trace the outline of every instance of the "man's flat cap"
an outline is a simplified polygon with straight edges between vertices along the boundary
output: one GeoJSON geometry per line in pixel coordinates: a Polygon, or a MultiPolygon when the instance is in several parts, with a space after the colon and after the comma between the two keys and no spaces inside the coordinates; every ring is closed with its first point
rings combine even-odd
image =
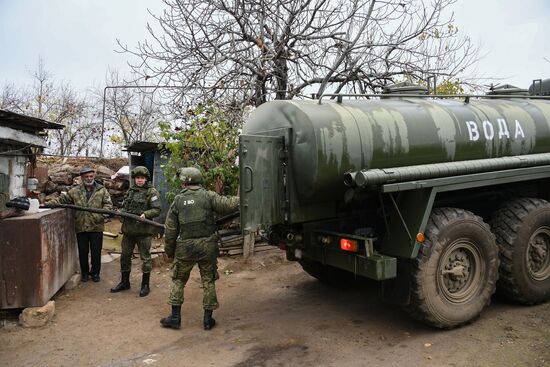
{"type": "Polygon", "coordinates": [[[79,173],[81,176],[87,173],[94,172],[95,174],[95,170],[93,168],[89,167],[83,167],[80,171],[80,173],[79,173]]]}

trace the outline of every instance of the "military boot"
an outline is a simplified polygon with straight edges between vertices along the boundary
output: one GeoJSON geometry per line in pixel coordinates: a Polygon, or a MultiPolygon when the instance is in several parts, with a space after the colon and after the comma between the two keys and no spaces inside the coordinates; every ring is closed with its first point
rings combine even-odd
{"type": "Polygon", "coordinates": [[[124,271],[126,272],[121,272],[121,279],[120,283],[110,290],[113,294],[114,293],[130,289],[130,282],[129,280],[130,272],[124,271]]]}
{"type": "Polygon", "coordinates": [[[169,316],[161,319],[160,322],[163,327],[175,329],[180,329],[181,325],[181,305],[172,305],[172,314],[169,316]]]}
{"type": "Polygon", "coordinates": [[[214,327],[216,322],[214,318],[212,316],[213,311],[211,310],[204,310],[204,314],[203,323],[204,330],[210,330],[214,327]]]}
{"type": "Polygon", "coordinates": [[[150,292],[149,282],[150,280],[150,273],[143,273],[142,279],[141,288],[139,295],[140,297],[144,297],[148,295],[150,292]]]}

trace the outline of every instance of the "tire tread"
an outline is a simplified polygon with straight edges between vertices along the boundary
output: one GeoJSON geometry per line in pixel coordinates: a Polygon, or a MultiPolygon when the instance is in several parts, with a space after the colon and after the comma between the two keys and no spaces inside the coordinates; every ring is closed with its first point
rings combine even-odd
{"type": "MultiPolygon", "coordinates": [[[[441,321],[432,315],[424,300],[425,296],[420,288],[423,266],[429,259],[432,254],[433,245],[439,238],[440,233],[446,226],[459,219],[474,220],[482,224],[487,231],[492,233],[489,225],[483,221],[483,219],[468,211],[457,208],[435,208],[430,215],[426,228],[425,235],[426,240],[420,248],[418,256],[412,261],[411,284],[411,298],[409,304],[404,308],[411,316],[420,321],[442,329],[448,329],[460,326],[468,323],[474,320],[468,320],[458,324],[449,325],[441,321]]],[[[496,268],[498,268],[498,256],[493,259],[489,259],[489,261],[497,261],[496,268]]],[[[489,295],[486,305],[490,304],[491,298],[489,295]]],[[[496,288],[495,284],[491,293],[492,296],[496,288]]],[[[496,283],[496,279],[490,281],[496,283]]]]}
{"type": "Polygon", "coordinates": [[[499,270],[500,276],[497,285],[497,292],[505,297],[527,305],[535,304],[540,302],[534,302],[524,297],[519,289],[517,282],[514,276],[514,265],[513,261],[514,247],[515,242],[522,224],[526,217],[533,211],[550,205],[548,202],[542,199],[530,198],[518,198],[509,202],[495,212],[491,221],[491,225],[495,233],[499,250],[500,265],[499,270]]]}

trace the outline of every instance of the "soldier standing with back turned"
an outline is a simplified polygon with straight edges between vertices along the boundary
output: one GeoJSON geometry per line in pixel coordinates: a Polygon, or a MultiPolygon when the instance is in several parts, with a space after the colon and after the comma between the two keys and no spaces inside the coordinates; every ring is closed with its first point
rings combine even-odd
{"type": "MultiPolygon", "coordinates": [[[[120,283],[110,290],[114,293],[130,289],[130,283],[129,279],[131,270],[131,262],[134,248],[137,244],[139,250],[142,266],[142,278],[141,289],[139,295],[143,297],[148,295],[150,291],[149,283],[152,264],[150,251],[152,240],[152,236],[155,231],[154,227],[132,219],[124,218],[122,227],[123,237],[121,245],[122,251],[120,262],[121,266],[121,279],[120,283]]],[[[151,219],[158,216],[161,210],[160,194],[148,181],[150,177],[148,169],[143,166],[136,166],[132,172],[132,176],[135,184],[128,191],[124,200],[122,211],[140,216],[145,219],[151,219]]]]}
{"type": "Polygon", "coordinates": [[[238,209],[239,197],[223,197],[212,191],[208,191],[201,186],[203,180],[201,172],[195,168],[189,167],[181,169],[180,176],[183,190],[177,195],[168,213],[165,225],[165,252],[170,257],[176,257],[172,266],[172,285],[168,303],[173,307],[171,315],[160,320],[162,326],[177,329],[181,328],[181,307],[184,300],[183,293],[191,271],[195,264],[198,264],[203,288],[203,305],[204,311],[203,326],[205,330],[209,330],[215,325],[215,321],[212,317],[212,311],[219,307],[216,294],[215,285],[217,270],[216,266],[218,249],[215,214],[225,215],[238,209]]]}

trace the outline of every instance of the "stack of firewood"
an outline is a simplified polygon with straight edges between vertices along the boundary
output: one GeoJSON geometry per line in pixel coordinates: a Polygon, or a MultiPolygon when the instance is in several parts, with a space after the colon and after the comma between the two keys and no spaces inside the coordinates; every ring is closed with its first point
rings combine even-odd
{"type": "MultiPolygon", "coordinates": [[[[220,252],[220,256],[226,256],[243,255],[243,246],[244,240],[240,230],[220,230],[219,233],[220,239],[219,246],[220,252]]],[[[259,242],[263,240],[257,234],[255,237],[254,252],[260,252],[275,249],[277,248],[264,242],[259,242]]]]}

